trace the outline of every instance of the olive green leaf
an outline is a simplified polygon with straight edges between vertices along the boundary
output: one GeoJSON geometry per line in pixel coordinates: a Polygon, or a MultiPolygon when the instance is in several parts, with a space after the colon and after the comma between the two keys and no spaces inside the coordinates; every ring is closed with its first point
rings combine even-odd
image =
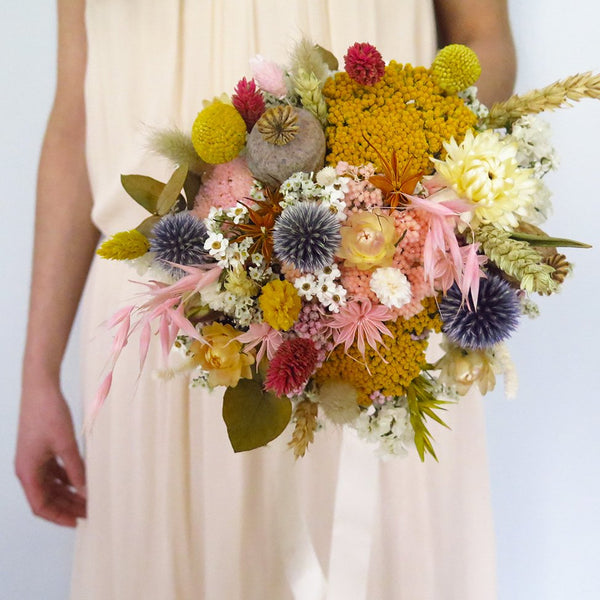
{"type": "Polygon", "coordinates": [[[158,199],[156,211],[158,215],[163,216],[169,213],[171,209],[178,200],[188,173],[188,168],[187,164],[183,164],[174,171],[166,185],[164,187],[158,199]]]}
{"type": "Polygon", "coordinates": [[[556,238],[548,236],[517,232],[511,232],[510,237],[515,240],[527,242],[534,246],[564,247],[583,248],[592,248],[592,246],[588,244],[564,238],[556,238]]]}
{"type": "Polygon", "coordinates": [[[332,71],[337,71],[339,68],[339,64],[337,59],[334,54],[330,51],[317,44],[316,43],[315,48],[319,53],[323,61],[328,67],[332,71]]]}
{"type": "Polygon", "coordinates": [[[161,218],[157,215],[152,215],[148,217],[137,226],[136,229],[138,231],[148,238],[152,237],[152,231],[155,225],[159,222],[161,218]]]}
{"type": "Polygon", "coordinates": [[[264,391],[261,384],[254,380],[242,379],[235,388],[228,388],[224,395],[222,412],[230,441],[235,452],[248,451],[265,445],[280,435],[290,421],[292,410],[291,401],[285,397],[278,397],[268,392],[264,391]]]}
{"type": "Polygon", "coordinates": [[[189,171],[183,185],[184,190],[187,201],[187,209],[192,210],[194,206],[196,196],[202,183],[201,176],[191,171],[189,171]]]}
{"type": "Polygon", "coordinates": [[[147,176],[141,175],[121,175],[121,183],[126,192],[139,204],[151,213],[156,214],[159,198],[166,184],[147,176]]]}

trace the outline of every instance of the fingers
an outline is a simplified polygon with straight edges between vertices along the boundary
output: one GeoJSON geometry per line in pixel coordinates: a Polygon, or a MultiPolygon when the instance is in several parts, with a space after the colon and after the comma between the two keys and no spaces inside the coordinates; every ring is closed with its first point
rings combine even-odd
{"type": "Polygon", "coordinates": [[[79,452],[79,449],[74,439],[66,446],[57,453],[63,466],[70,484],[78,491],[81,496],[85,497],[85,486],[86,484],[84,463],[79,452]]]}
{"type": "Polygon", "coordinates": [[[65,470],[57,463],[55,459],[51,458],[36,472],[20,476],[21,482],[33,513],[37,516],[63,526],[74,527],[78,518],[86,517],[86,501],[84,497],[77,493],[71,484],[65,470]]]}

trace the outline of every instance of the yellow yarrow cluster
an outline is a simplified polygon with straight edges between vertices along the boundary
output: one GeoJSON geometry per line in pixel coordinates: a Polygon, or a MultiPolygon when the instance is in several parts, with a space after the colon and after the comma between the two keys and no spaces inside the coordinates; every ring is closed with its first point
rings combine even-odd
{"type": "Polygon", "coordinates": [[[379,355],[368,346],[363,360],[355,343],[345,354],[343,346],[337,346],[316,374],[317,383],[322,384],[329,380],[342,380],[354,386],[358,393],[358,403],[367,407],[372,403],[368,395],[378,390],[386,396],[404,396],[411,381],[420,374],[423,366],[426,362],[425,353],[428,344],[427,340],[413,340],[411,334],[421,335],[426,329],[441,331],[441,321],[433,299],[428,299],[423,302],[426,308],[410,319],[400,318],[394,322],[385,323],[394,337],[384,337],[386,348],[380,345],[378,349],[379,355]]]}
{"type": "Polygon", "coordinates": [[[150,245],[147,239],[143,234],[136,230],[115,233],[112,237],[104,241],[97,250],[97,254],[103,258],[115,260],[125,260],[138,258],[144,255],[149,249],[150,245]]]}
{"type": "Polygon", "coordinates": [[[431,69],[432,75],[436,83],[445,91],[451,94],[464,90],[475,83],[481,74],[481,66],[475,52],[468,47],[460,44],[451,44],[441,49],[437,54],[433,62],[431,69]]]}
{"type": "Polygon", "coordinates": [[[259,302],[260,307],[263,312],[264,321],[275,329],[285,331],[291,328],[297,319],[301,309],[301,300],[293,284],[286,280],[274,280],[263,286],[259,302]]]}
{"type": "Polygon", "coordinates": [[[234,106],[216,100],[198,114],[192,128],[192,142],[195,149],[201,159],[210,164],[219,164],[228,162],[235,159],[245,144],[246,138],[246,126],[244,120],[234,106]]]}
{"type": "Polygon", "coordinates": [[[412,171],[432,172],[432,165],[428,157],[444,157],[443,142],[453,137],[462,140],[466,131],[474,127],[477,118],[458,96],[446,96],[434,82],[430,71],[425,68],[399,64],[393,61],[386,67],[384,77],[374,86],[364,87],[351,80],[347,73],[341,71],[325,83],[323,93],[328,105],[328,124],[326,131],[328,152],[327,160],[331,165],[343,160],[356,166],[371,162],[381,171],[380,161],[375,151],[368,144],[363,134],[388,161],[395,150],[401,165],[411,159],[412,171]]]}

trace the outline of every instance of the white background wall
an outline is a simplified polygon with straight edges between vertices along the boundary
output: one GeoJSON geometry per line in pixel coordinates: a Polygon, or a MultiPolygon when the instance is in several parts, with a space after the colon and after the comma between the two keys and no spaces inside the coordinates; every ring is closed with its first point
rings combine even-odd
{"type": "MultiPolygon", "coordinates": [[[[588,241],[596,246],[593,250],[568,252],[576,264],[576,273],[560,296],[541,300],[542,318],[524,323],[511,345],[522,381],[518,399],[507,403],[499,391],[486,398],[492,483],[498,545],[500,600],[591,600],[600,597],[597,542],[600,537],[600,452],[599,363],[597,359],[600,329],[599,311],[600,185],[597,148],[600,131],[600,102],[588,101],[552,116],[556,144],[563,160],[560,172],[548,179],[555,194],[555,214],[546,228],[551,233],[588,241]]],[[[13,600],[60,600],[67,597],[69,564],[73,538],[72,533],[31,517],[13,473],[12,460],[16,429],[20,363],[23,347],[30,267],[36,161],[54,86],[55,28],[54,2],[3,0],[0,24],[1,91],[0,196],[0,280],[4,288],[0,300],[2,343],[0,350],[0,381],[5,394],[0,410],[0,597],[13,600]]],[[[519,55],[518,92],[585,69],[600,72],[599,5],[592,0],[511,0],[512,19],[519,55]]],[[[76,352],[71,348],[65,369],[64,392],[77,405],[76,352]]]]}

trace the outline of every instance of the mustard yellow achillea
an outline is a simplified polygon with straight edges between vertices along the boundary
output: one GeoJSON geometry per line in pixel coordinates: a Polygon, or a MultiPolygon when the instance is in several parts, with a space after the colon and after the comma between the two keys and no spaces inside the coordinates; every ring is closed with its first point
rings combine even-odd
{"type": "Polygon", "coordinates": [[[293,284],[288,281],[275,280],[268,283],[262,287],[262,292],[259,298],[259,304],[263,313],[264,321],[277,330],[281,330],[285,331],[291,328],[297,319],[301,309],[301,300],[293,284]]]}
{"type": "Polygon", "coordinates": [[[97,254],[102,258],[114,260],[123,260],[134,259],[142,256],[149,250],[150,246],[147,238],[137,230],[131,230],[117,233],[110,238],[104,241],[97,250],[97,254]]]}
{"type": "Polygon", "coordinates": [[[241,115],[234,106],[216,100],[201,111],[198,115],[192,127],[192,143],[199,157],[209,164],[221,164],[235,159],[244,146],[246,139],[246,125],[241,115]]]}

